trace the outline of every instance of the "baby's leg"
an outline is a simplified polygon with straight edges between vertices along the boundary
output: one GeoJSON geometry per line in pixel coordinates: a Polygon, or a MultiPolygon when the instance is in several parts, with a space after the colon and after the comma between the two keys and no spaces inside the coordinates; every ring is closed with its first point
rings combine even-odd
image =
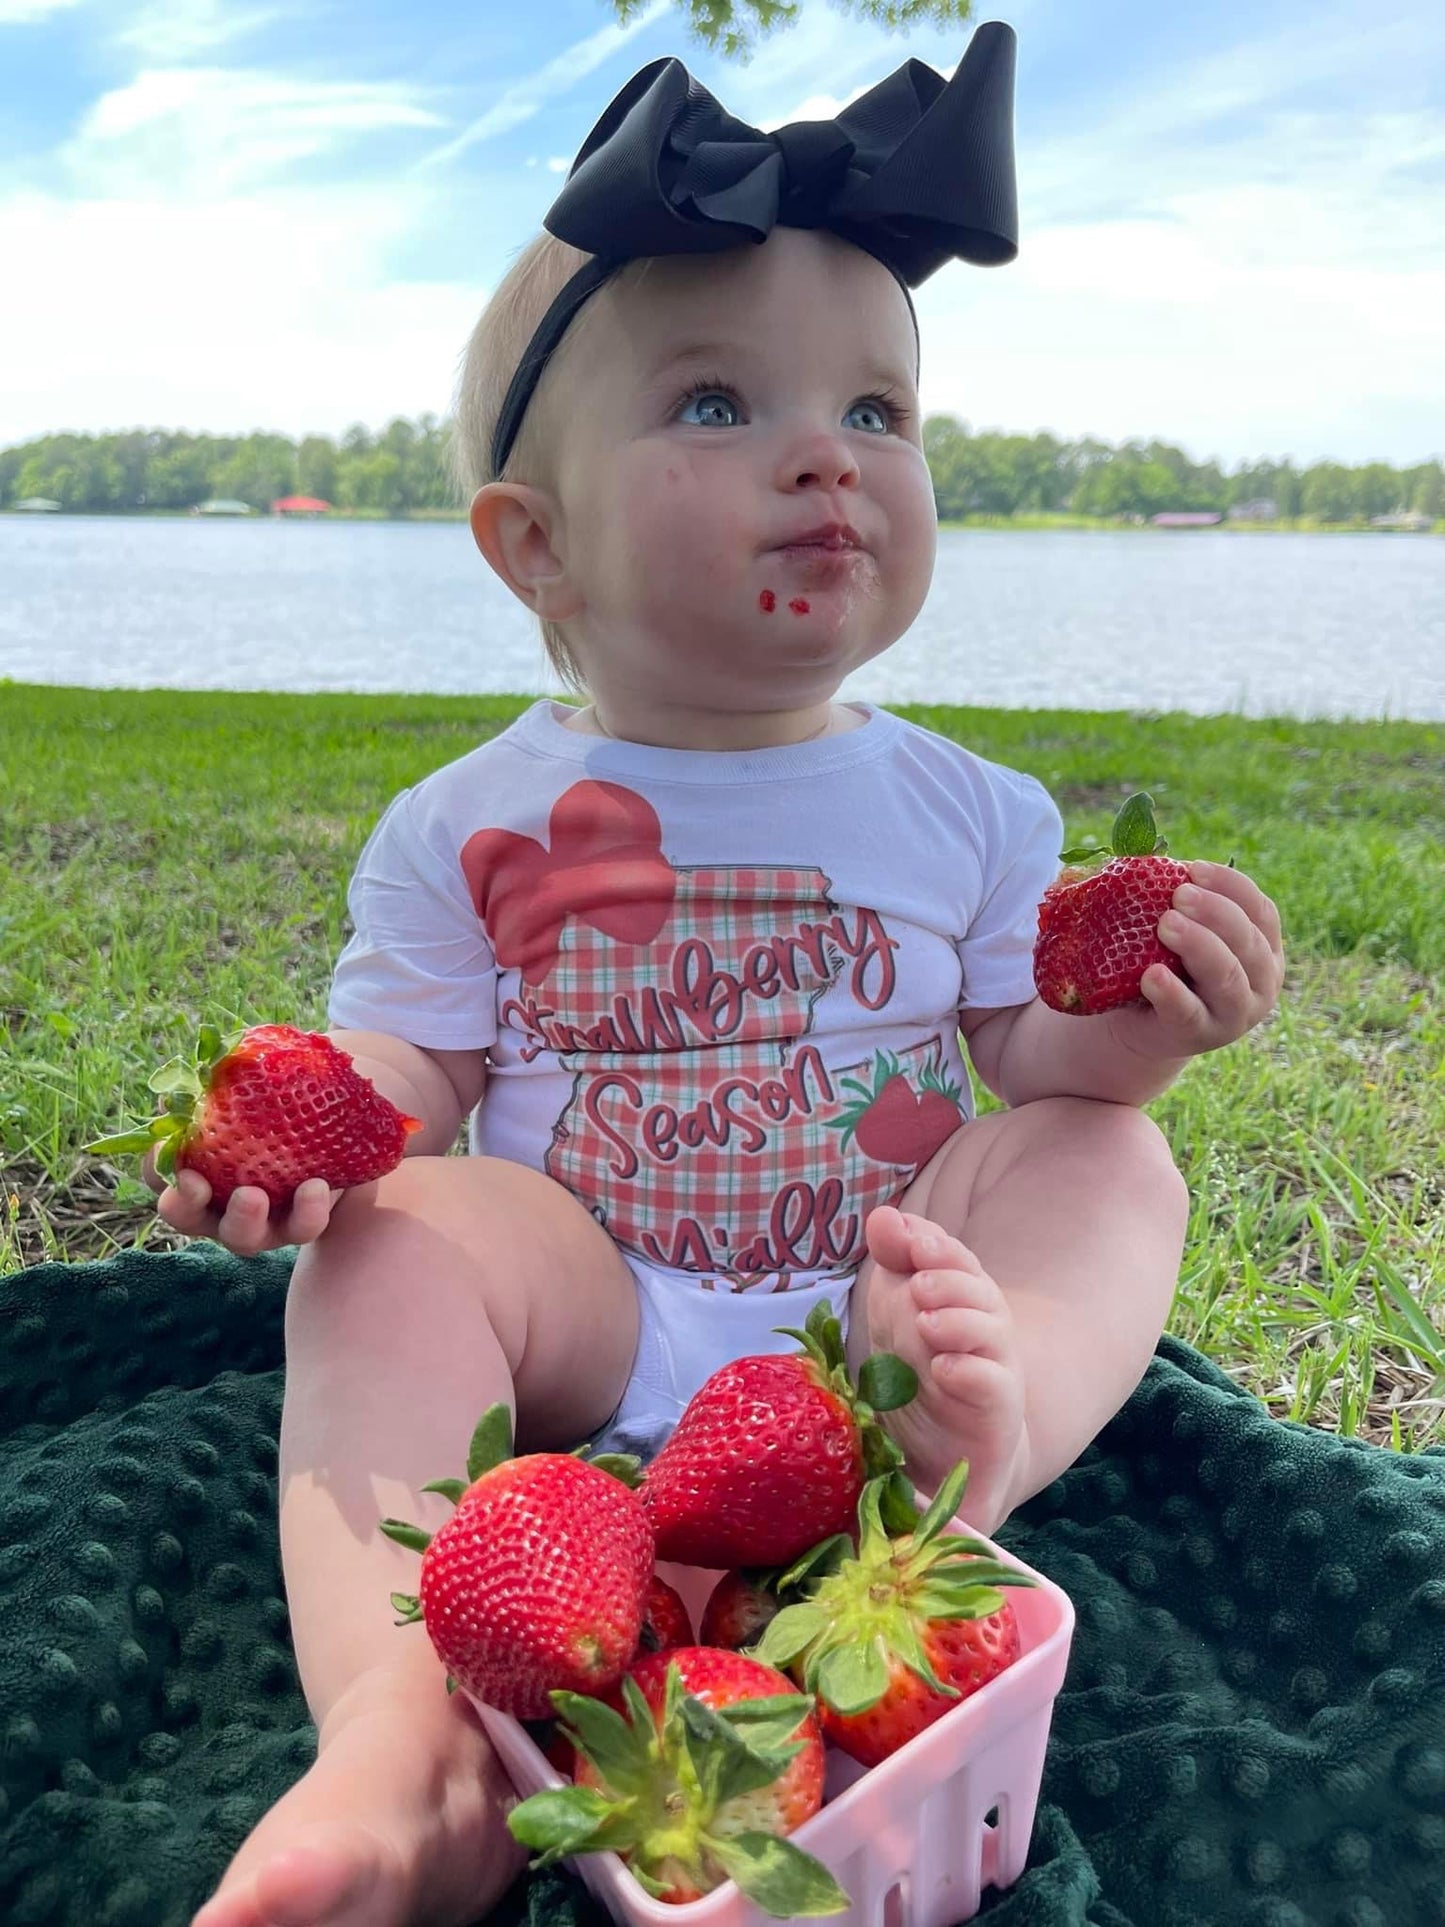
{"type": "Polygon", "coordinates": [[[458,1927],[483,1915],[526,1861],[504,1826],[511,1786],[466,1700],[445,1694],[444,1672],[421,1625],[397,1627],[389,1593],[416,1590],[418,1558],[378,1532],[382,1516],[401,1517],[435,1530],[452,1512],[446,1499],[420,1491],[432,1479],[464,1475],[467,1445],[482,1410],[500,1400],[515,1408],[518,1451],[573,1446],[611,1415],[630,1371],[639,1326],[634,1282],[611,1240],[572,1197],[546,1176],[499,1159],[416,1157],[378,1183],[344,1195],[323,1238],[300,1253],[288,1300],[286,1389],[281,1438],[281,1542],[292,1634],[304,1691],[319,1730],[318,1760],[245,1840],[195,1927],[458,1927]]]}
{"type": "Polygon", "coordinates": [[[1157,1127],[1136,1108],[1059,1097],[988,1115],[961,1128],[916,1178],[899,1204],[872,1212],[867,1227],[871,1256],[861,1270],[851,1305],[849,1350],[855,1364],[868,1349],[893,1349],[920,1371],[920,1397],[887,1420],[919,1484],[930,1491],[961,1457],[971,1465],[963,1511],[975,1529],[989,1534],[1019,1504],[1067,1469],[1139,1383],[1169,1313],[1187,1224],[1189,1195],[1157,1127]]]}

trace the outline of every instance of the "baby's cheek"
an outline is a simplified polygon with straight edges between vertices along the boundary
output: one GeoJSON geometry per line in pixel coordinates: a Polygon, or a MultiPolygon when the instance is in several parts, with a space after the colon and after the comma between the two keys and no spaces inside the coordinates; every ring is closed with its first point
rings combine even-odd
{"type": "Polygon", "coordinates": [[[712,597],[738,586],[755,547],[716,505],[705,503],[695,497],[659,504],[645,528],[638,528],[638,547],[650,556],[650,567],[657,581],[668,583],[673,592],[685,591],[696,597],[712,597]]]}

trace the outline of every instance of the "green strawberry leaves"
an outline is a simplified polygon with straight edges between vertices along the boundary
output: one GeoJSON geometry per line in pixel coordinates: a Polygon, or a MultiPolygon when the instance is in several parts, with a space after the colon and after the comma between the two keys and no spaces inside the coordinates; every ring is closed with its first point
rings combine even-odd
{"type": "Polygon", "coordinates": [[[1107,847],[1094,843],[1067,848],[1061,853],[1060,862],[1067,864],[1088,865],[1111,857],[1167,854],[1168,841],[1158,835],[1152,796],[1147,792],[1137,792],[1130,796],[1117,812],[1112,826],[1110,843],[1107,847]]]}
{"type": "Polygon", "coordinates": [[[724,1839],[709,1839],[710,1852],[737,1886],[767,1914],[780,1919],[819,1917],[846,1911],[851,1904],[847,1895],[824,1866],[788,1840],[764,1833],[744,1833],[724,1839]]]}
{"type": "MultiPolygon", "coordinates": [[[[969,1468],[967,1460],[957,1463],[946,1477],[922,1518],[913,1530],[914,1547],[921,1547],[937,1537],[942,1530],[957,1514],[967,1482],[969,1468]]],[[[879,1516],[875,1506],[870,1509],[874,1520],[879,1516]]]]}
{"type": "Polygon", "coordinates": [[[550,1696],[569,1741],[595,1765],[615,1794],[642,1792],[658,1755],[650,1710],[630,1677],[623,1682],[623,1694],[631,1716],[630,1720],[598,1698],[556,1690],[550,1696]]]}
{"type": "Polygon", "coordinates": [[[897,1662],[936,1692],[955,1698],[958,1690],[938,1678],[926,1651],[924,1632],[930,1621],[982,1619],[1005,1604],[1001,1587],[1034,1585],[1037,1581],[996,1559],[983,1540],[943,1530],[956,1515],[967,1482],[968,1462],[960,1461],[944,1480],[925,1511],[919,1514],[907,1479],[895,1472],[867,1481],[858,1504],[858,1553],[830,1563],[801,1602],[783,1607],[748,1654],[773,1666],[801,1669],[804,1686],[834,1712],[846,1716],[867,1711],[885,1697],[897,1662]]]}
{"type": "MultiPolygon", "coordinates": [[[[171,1138],[173,1131],[173,1119],[166,1114],[155,1118],[149,1124],[86,1143],[81,1148],[86,1152],[106,1155],[115,1154],[143,1153],[171,1138]]],[[[173,1166],[173,1151],[170,1162],[161,1175],[168,1175],[173,1166]]],[[[160,1169],[163,1153],[157,1155],[157,1164],[160,1169]]]]}
{"type": "Polygon", "coordinates": [[[815,1692],[835,1711],[844,1714],[859,1713],[872,1707],[882,1698],[888,1683],[888,1665],[883,1641],[876,1637],[865,1643],[841,1646],[824,1652],[816,1668],[815,1692]]]}
{"type": "Polygon", "coordinates": [[[728,1803],[773,1784],[804,1743],[794,1737],[810,1710],[809,1701],[793,1692],[712,1708],[684,1690],[676,1664],[667,1670],[660,1723],[630,1674],[621,1684],[627,1716],[594,1698],[558,1691],[551,1694],[565,1736],[607,1782],[602,1790],[576,1785],[545,1790],[517,1804],[506,1821],[514,1837],[540,1855],[530,1865],[541,1868],[565,1855],[613,1849],[628,1856],[632,1876],[654,1897],[666,1897],[670,1887],[657,1871],[667,1861],[687,1868],[703,1890],[730,1876],[763,1911],[782,1919],[846,1912],[849,1899],[823,1865],[784,1839],[761,1831],[728,1836],[716,1824],[728,1803]]]}
{"type": "Polygon", "coordinates": [[[241,1040],[243,1029],[224,1036],[214,1024],[202,1024],[192,1057],[176,1056],[159,1067],[147,1080],[148,1089],[165,1100],[160,1114],[133,1128],[83,1145],[87,1153],[144,1153],[155,1147],[157,1173],[168,1178],[174,1174],[176,1154],[190,1130],[196,1104],[206,1089],[213,1069],[241,1040]]]}
{"type": "Polygon", "coordinates": [[[585,1462],[617,1479],[631,1489],[638,1489],[642,1480],[642,1461],[637,1455],[622,1453],[600,1453],[592,1456],[588,1447],[584,1446],[577,1449],[575,1456],[582,1458],[585,1462]]]}
{"type": "Polygon", "coordinates": [[[513,1438],[511,1414],[506,1404],[499,1402],[487,1408],[478,1422],[470,1442],[466,1462],[467,1482],[472,1483],[513,1456],[513,1438]]]}
{"type": "Polygon", "coordinates": [[[805,1602],[783,1608],[768,1624],[760,1641],[748,1650],[749,1654],[781,1670],[804,1652],[827,1631],[830,1621],[826,1608],[805,1602]]]}
{"type": "MultiPolygon", "coordinates": [[[[714,1812],[726,1802],[772,1784],[795,1755],[802,1750],[802,1742],[767,1745],[766,1735],[775,1728],[752,1728],[746,1738],[735,1727],[693,1695],[683,1695],[680,1701],[678,1716],[683,1740],[703,1804],[714,1812]]],[[[807,1707],[799,1701],[788,1730],[795,1732],[807,1707]]]]}
{"type": "Polygon", "coordinates": [[[538,1851],[542,1856],[531,1864],[536,1868],[543,1868],[566,1854],[599,1849],[598,1835],[617,1814],[616,1804],[603,1793],[581,1787],[569,1786],[542,1790],[516,1805],[508,1816],[508,1827],[519,1843],[538,1851]]]}
{"type": "Polygon", "coordinates": [[[910,1402],[918,1391],[918,1381],[916,1371],[893,1353],[882,1352],[871,1354],[863,1360],[857,1375],[857,1386],[862,1399],[876,1411],[894,1410],[910,1402]]]}
{"type": "Polygon", "coordinates": [[[385,1517],[380,1523],[380,1531],[395,1542],[411,1550],[425,1552],[434,1535],[410,1523],[385,1517]]]}

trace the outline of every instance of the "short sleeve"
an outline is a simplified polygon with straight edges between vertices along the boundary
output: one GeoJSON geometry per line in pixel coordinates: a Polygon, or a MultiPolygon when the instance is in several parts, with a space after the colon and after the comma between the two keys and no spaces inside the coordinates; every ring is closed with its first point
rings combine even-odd
{"type": "Polygon", "coordinates": [[[335,1027],[379,1030],[429,1050],[483,1049],[496,1041],[496,962],[459,867],[429,848],[413,821],[413,791],[402,791],[386,809],[363,847],[347,890],[354,931],[336,963],[328,1004],[328,1021],[335,1027]]]}
{"type": "Polygon", "coordinates": [[[1059,873],[1064,823],[1056,806],[1040,782],[1022,773],[996,768],[999,784],[994,813],[997,833],[985,864],[981,901],[957,947],[963,974],[961,1008],[1002,1008],[1030,1002],[1035,995],[1032,956],[1038,928],[1037,911],[1045,889],[1059,873]]]}

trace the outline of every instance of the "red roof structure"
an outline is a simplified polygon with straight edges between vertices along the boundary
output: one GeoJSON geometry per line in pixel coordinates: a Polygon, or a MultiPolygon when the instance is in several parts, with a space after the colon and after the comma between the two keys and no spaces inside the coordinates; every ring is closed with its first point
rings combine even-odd
{"type": "Polygon", "coordinates": [[[319,514],[327,512],[332,505],[328,502],[317,498],[295,495],[276,500],[271,503],[271,511],[276,514],[319,514]]]}

